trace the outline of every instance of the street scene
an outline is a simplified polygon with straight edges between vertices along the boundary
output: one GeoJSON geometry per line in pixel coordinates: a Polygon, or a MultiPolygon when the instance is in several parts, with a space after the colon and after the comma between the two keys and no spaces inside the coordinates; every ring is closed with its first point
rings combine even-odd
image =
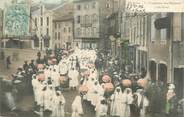
{"type": "Polygon", "coordinates": [[[179,0],[175,1],[169,0],[103,0],[1,0],[0,3],[0,117],[183,117],[184,115],[184,0],[179,0]]]}

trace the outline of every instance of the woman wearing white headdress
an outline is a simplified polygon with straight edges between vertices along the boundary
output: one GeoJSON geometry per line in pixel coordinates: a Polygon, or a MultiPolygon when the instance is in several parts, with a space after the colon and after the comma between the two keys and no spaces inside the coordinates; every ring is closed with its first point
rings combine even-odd
{"type": "Polygon", "coordinates": [[[120,87],[117,87],[115,90],[114,94],[111,96],[111,108],[110,112],[111,116],[118,116],[121,117],[119,116],[123,115],[122,109],[123,111],[122,106],[122,102],[123,104],[122,99],[123,95],[120,87]]]}
{"type": "Polygon", "coordinates": [[[133,100],[132,90],[130,88],[126,88],[123,93],[122,99],[123,103],[122,104],[122,108],[123,112],[122,113],[124,114],[119,117],[130,117],[130,104],[132,104],[133,100]]]}
{"type": "Polygon", "coordinates": [[[65,99],[63,95],[62,95],[60,91],[56,91],[56,93],[53,98],[52,103],[52,116],[50,117],[65,117],[65,113],[64,109],[65,105],[65,99]]]}
{"type": "Polygon", "coordinates": [[[82,117],[83,113],[82,102],[81,101],[81,97],[80,96],[76,96],[72,104],[72,116],[70,117],[82,117]]]}

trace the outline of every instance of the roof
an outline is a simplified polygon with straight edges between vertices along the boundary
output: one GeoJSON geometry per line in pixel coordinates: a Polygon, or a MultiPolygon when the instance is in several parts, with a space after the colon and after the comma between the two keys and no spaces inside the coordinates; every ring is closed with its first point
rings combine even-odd
{"type": "Polygon", "coordinates": [[[56,21],[64,20],[73,19],[73,9],[74,11],[73,7],[73,3],[66,3],[65,5],[64,3],[62,7],[58,7],[58,8],[53,10],[53,14],[54,12],[53,16],[53,20],[56,21]]]}
{"type": "Polygon", "coordinates": [[[53,22],[60,22],[69,21],[73,21],[73,15],[69,14],[67,15],[58,17],[53,20],[53,22]]]}
{"type": "Polygon", "coordinates": [[[94,1],[96,0],[75,0],[72,2],[76,3],[83,2],[89,2],[94,1]]]}
{"type": "Polygon", "coordinates": [[[44,9],[51,10],[55,9],[63,5],[64,3],[57,4],[59,3],[55,4],[43,3],[39,4],[41,3],[37,4],[33,4],[35,5],[31,6],[31,10],[32,12],[40,9],[40,6],[41,4],[46,8],[44,9]]]}

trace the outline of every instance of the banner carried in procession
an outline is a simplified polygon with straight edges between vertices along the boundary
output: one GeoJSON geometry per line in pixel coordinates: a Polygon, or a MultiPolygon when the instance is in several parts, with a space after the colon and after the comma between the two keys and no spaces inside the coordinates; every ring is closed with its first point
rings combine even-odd
{"type": "Polygon", "coordinates": [[[7,7],[6,7],[4,15],[4,35],[11,36],[24,36],[29,34],[29,29],[30,13],[30,8],[28,4],[13,4],[11,5],[7,7]]]}
{"type": "Polygon", "coordinates": [[[143,13],[141,12],[145,13],[160,12],[184,12],[184,0],[126,0],[126,12],[130,12],[135,13],[133,12],[143,13]]]}

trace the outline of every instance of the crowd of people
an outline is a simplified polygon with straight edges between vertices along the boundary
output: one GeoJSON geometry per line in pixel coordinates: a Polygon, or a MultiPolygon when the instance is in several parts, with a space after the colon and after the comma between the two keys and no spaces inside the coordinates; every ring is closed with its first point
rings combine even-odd
{"type": "Polygon", "coordinates": [[[74,52],[65,54],[62,55],[61,59],[57,59],[58,55],[55,55],[58,53],[51,53],[42,59],[39,51],[37,54],[38,58],[36,60],[32,60],[29,64],[26,60],[23,66],[17,69],[17,73],[13,75],[14,79],[14,83],[19,83],[23,80],[21,78],[26,76],[25,82],[26,86],[29,91],[33,91],[35,104],[34,109],[36,113],[42,117],[65,117],[65,105],[68,103],[65,99],[63,92],[65,88],[69,88],[69,89],[74,91],[78,91],[78,94],[71,105],[71,111],[72,109],[71,117],[84,117],[86,110],[85,112],[84,103],[89,104],[94,107],[95,117],[145,117],[149,111],[149,114],[153,113],[152,117],[157,117],[156,113],[160,113],[164,112],[166,117],[175,117],[177,109],[176,111],[177,104],[174,84],[168,84],[166,88],[164,89],[161,84],[149,81],[151,80],[144,71],[141,75],[130,76],[126,67],[124,72],[122,72],[117,59],[113,60],[106,57],[101,53],[97,52],[97,50],[81,50],[76,48],[74,52]]]}

